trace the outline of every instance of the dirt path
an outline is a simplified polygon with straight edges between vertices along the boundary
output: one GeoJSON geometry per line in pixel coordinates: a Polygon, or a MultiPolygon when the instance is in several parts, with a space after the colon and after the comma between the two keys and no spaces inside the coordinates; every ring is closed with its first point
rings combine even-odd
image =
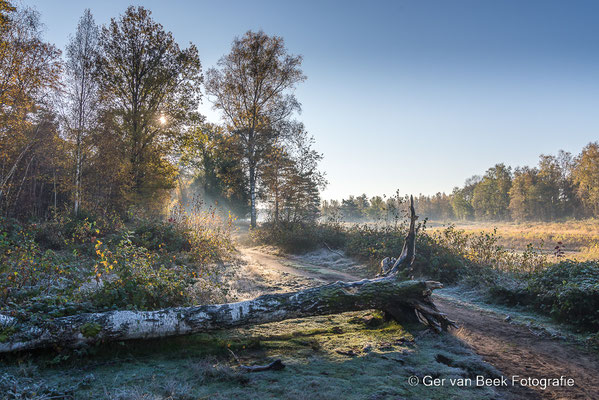
{"type": "Polygon", "coordinates": [[[257,248],[243,248],[242,253],[247,261],[251,264],[258,264],[265,267],[287,273],[301,276],[319,281],[324,283],[329,282],[333,282],[339,280],[350,281],[360,279],[353,275],[342,271],[338,271],[321,265],[317,266],[306,261],[298,257],[290,258],[284,258],[274,255],[266,253],[257,248]]]}
{"type": "MultiPolygon", "coordinates": [[[[514,376],[538,378],[572,378],[576,381],[573,387],[556,387],[535,390],[536,397],[542,399],[599,399],[599,362],[597,357],[575,346],[558,339],[540,336],[524,326],[505,322],[503,318],[494,313],[466,307],[436,296],[435,301],[441,311],[457,322],[461,328],[453,332],[456,336],[465,342],[487,362],[493,365],[508,377],[514,376]]],[[[513,393],[518,397],[518,392],[513,393]]]]}
{"type": "MultiPolygon", "coordinates": [[[[524,326],[505,322],[502,316],[454,302],[449,299],[436,296],[435,302],[443,312],[459,324],[460,328],[451,332],[467,344],[487,362],[499,370],[509,379],[515,375],[525,378],[573,378],[575,382],[574,386],[548,387],[544,390],[538,387],[528,388],[507,386],[509,393],[516,399],[599,399],[599,358],[576,346],[557,339],[541,336],[524,326]]],[[[248,263],[258,264],[263,267],[324,282],[340,280],[358,280],[364,278],[363,274],[350,274],[320,265],[316,266],[312,259],[304,263],[300,257],[284,258],[262,252],[260,249],[246,248],[241,250],[248,263]]]]}

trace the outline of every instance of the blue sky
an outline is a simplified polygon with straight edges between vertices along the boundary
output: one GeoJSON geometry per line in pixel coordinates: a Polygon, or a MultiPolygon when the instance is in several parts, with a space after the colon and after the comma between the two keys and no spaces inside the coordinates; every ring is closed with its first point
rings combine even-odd
{"type": "MultiPolygon", "coordinates": [[[[330,183],[322,196],[327,199],[344,197],[350,194],[391,194],[398,188],[402,193],[425,194],[451,190],[473,174],[480,174],[499,161],[513,166],[536,164],[539,154],[554,154],[561,148],[576,154],[589,142],[599,138],[599,1],[473,1],[275,1],[152,1],[24,0],[41,12],[48,40],[63,48],[85,8],[90,8],[100,25],[123,12],[128,4],[142,5],[152,10],[154,18],[172,32],[181,45],[192,42],[198,47],[204,69],[214,66],[217,60],[230,49],[232,39],[251,29],[284,36],[289,52],[304,55],[303,69],[308,78],[295,92],[304,109],[299,117],[316,139],[317,149],[326,156],[322,164],[330,183]]],[[[205,99],[201,109],[212,120],[219,118],[205,99]]]]}

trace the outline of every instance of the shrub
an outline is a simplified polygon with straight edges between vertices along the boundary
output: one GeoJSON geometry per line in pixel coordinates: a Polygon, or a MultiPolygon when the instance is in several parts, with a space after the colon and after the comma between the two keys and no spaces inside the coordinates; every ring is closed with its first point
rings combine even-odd
{"type": "MultiPolygon", "coordinates": [[[[282,223],[277,224],[265,223],[258,228],[252,231],[252,237],[257,243],[275,245],[287,252],[294,253],[299,253],[327,246],[343,249],[348,255],[368,263],[374,268],[378,268],[380,261],[386,257],[400,255],[406,233],[406,226],[400,224],[384,225],[362,224],[344,228],[340,224],[328,223],[310,224],[294,223],[290,224],[282,223]]],[[[417,253],[414,267],[419,274],[448,283],[456,282],[464,272],[464,259],[456,253],[449,250],[433,240],[430,236],[423,232],[417,236],[417,253]]]]}
{"type": "Polygon", "coordinates": [[[419,274],[446,284],[451,284],[466,278],[470,273],[470,266],[467,259],[460,253],[453,250],[440,243],[424,232],[416,239],[416,257],[414,263],[414,268],[419,274]]]}
{"type": "Polygon", "coordinates": [[[19,226],[17,226],[19,230],[8,230],[0,232],[0,293],[5,293],[5,301],[10,290],[17,290],[27,287],[34,287],[42,283],[48,283],[48,280],[53,280],[68,272],[63,267],[64,260],[53,251],[41,249],[34,239],[30,232],[19,226]]]}
{"type": "Polygon", "coordinates": [[[344,248],[347,254],[377,264],[384,258],[390,256],[397,256],[401,251],[403,244],[406,231],[403,227],[391,226],[381,226],[364,224],[362,225],[354,225],[348,229],[344,248]]]}
{"type": "Polygon", "coordinates": [[[331,224],[323,223],[286,223],[282,222],[277,224],[271,222],[263,224],[259,227],[251,231],[251,236],[254,241],[261,244],[267,244],[277,246],[287,252],[295,254],[302,253],[325,246],[336,247],[341,247],[344,242],[344,232],[339,228],[331,224]]]}
{"type": "Polygon", "coordinates": [[[55,220],[26,226],[12,220],[0,218],[0,312],[9,312],[21,319],[41,319],[116,308],[151,309],[164,307],[189,305],[195,300],[207,298],[202,294],[209,293],[211,297],[219,289],[217,271],[213,264],[227,258],[233,248],[230,235],[232,218],[219,215],[210,209],[206,211],[174,214],[168,221],[149,220],[135,221],[134,232],[124,230],[119,219],[98,218],[83,213],[76,217],[69,215],[57,215],[55,220]]]}
{"type": "Polygon", "coordinates": [[[66,249],[70,246],[93,243],[96,237],[105,235],[116,232],[124,226],[118,216],[100,216],[84,211],[82,211],[76,215],[70,214],[57,214],[54,220],[31,225],[35,240],[42,248],[56,250],[66,249]]]}
{"type": "Polygon", "coordinates": [[[102,242],[98,241],[96,247],[99,260],[95,267],[95,279],[98,284],[97,290],[91,291],[89,295],[93,304],[100,309],[119,308],[132,308],[142,310],[160,308],[177,305],[184,305],[188,304],[187,288],[193,283],[195,273],[189,268],[177,264],[165,265],[159,262],[158,255],[149,251],[145,248],[137,246],[131,241],[130,235],[125,235],[125,237],[117,247],[116,251],[112,252],[102,246],[102,242]]]}
{"type": "Polygon", "coordinates": [[[468,233],[466,231],[455,229],[455,226],[452,225],[440,231],[434,232],[431,237],[437,245],[442,247],[447,251],[455,255],[459,255],[465,259],[467,263],[476,268],[481,267],[488,267],[496,270],[521,274],[529,274],[543,269],[548,263],[547,257],[542,253],[542,249],[534,247],[531,243],[527,246],[526,250],[520,253],[511,252],[499,244],[501,238],[496,231],[490,232],[468,233]]]}
{"type": "Polygon", "coordinates": [[[34,237],[36,242],[42,247],[47,249],[56,250],[60,250],[66,248],[65,237],[61,228],[58,223],[52,222],[48,222],[37,225],[33,225],[34,231],[34,237]]]}
{"type": "Polygon", "coordinates": [[[132,241],[136,246],[140,246],[152,251],[164,250],[169,252],[186,251],[190,251],[191,236],[189,230],[179,224],[175,224],[173,220],[166,222],[158,220],[144,220],[134,229],[134,236],[130,237],[132,241]]]}
{"type": "Polygon", "coordinates": [[[220,262],[228,258],[230,254],[234,249],[233,243],[231,237],[232,226],[235,219],[230,212],[225,214],[219,211],[214,207],[205,207],[202,201],[195,199],[187,208],[179,203],[175,204],[171,209],[168,221],[177,229],[186,233],[189,246],[189,254],[193,262],[204,264],[216,262],[220,262]]]}
{"type": "Polygon", "coordinates": [[[482,283],[478,277],[476,282],[469,280],[468,282],[475,286],[487,291],[488,299],[492,302],[504,304],[511,306],[532,305],[534,302],[534,295],[528,290],[527,281],[511,274],[494,270],[489,270],[486,275],[487,279],[482,283]]]}
{"type": "Polygon", "coordinates": [[[535,274],[529,279],[527,290],[531,293],[534,300],[533,304],[540,309],[549,313],[557,319],[581,326],[585,328],[599,329],[599,265],[597,261],[577,262],[568,260],[553,265],[535,274]]]}

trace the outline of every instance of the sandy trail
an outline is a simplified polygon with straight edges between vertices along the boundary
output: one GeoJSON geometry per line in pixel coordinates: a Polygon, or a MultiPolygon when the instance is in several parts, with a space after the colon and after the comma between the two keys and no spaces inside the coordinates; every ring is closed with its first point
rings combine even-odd
{"type": "Polygon", "coordinates": [[[357,276],[341,271],[337,271],[324,265],[316,265],[311,263],[307,260],[300,257],[284,258],[271,254],[266,253],[257,248],[243,248],[242,253],[245,259],[251,264],[257,264],[261,266],[279,271],[312,279],[325,283],[339,280],[348,281],[357,280],[357,276]]]}
{"type": "MultiPolygon", "coordinates": [[[[493,365],[508,377],[515,376],[537,378],[573,378],[576,384],[572,387],[553,387],[543,390],[539,389],[535,390],[537,399],[599,399],[599,361],[596,355],[591,354],[577,346],[568,343],[564,341],[535,333],[525,326],[505,322],[502,317],[494,313],[467,307],[436,295],[435,302],[441,310],[462,327],[452,333],[466,343],[487,362],[493,365]]],[[[516,391],[516,398],[531,398],[518,396],[516,391]]]]}
{"type": "MultiPolygon", "coordinates": [[[[575,386],[550,387],[543,389],[536,387],[531,389],[518,386],[506,388],[513,399],[599,399],[599,358],[579,347],[561,340],[542,336],[521,325],[505,322],[501,315],[455,302],[450,299],[435,296],[435,301],[441,311],[459,324],[460,328],[451,332],[469,346],[487,362],[499,370],[509,379],[516,375],[525,378],[574,378],[575,386]]],[[[248,263],[266,268],[323,282],[330,282],[338,280],[359,280],[365,277],[365,269],[350,268],[352,274],[336,270],[335,266],[345,263],[352,265],[351,260],[343,258],[341,254],[322,257],[323,263],[318,263],[319,257],[295,257],[284,258],[264,252],[256,248],[241,248],[242,254],[248,263]]]]}

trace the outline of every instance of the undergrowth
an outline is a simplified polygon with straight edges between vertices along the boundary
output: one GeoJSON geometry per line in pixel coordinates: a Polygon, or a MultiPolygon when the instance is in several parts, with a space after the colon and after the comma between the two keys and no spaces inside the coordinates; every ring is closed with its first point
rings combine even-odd
{"type": "MultiPolygon", "coordinates": [[[[585,261],[565,260],[558,243],[554,255],[548,255],[541,247],[530,244],[523,250],[518,252],[510,251],[502,245],[502,237],[495,231],[468,232],[451,225],[444,229],[428,230],[425,221],[418,226],[416,259],[413,268],[415,275],[441,281],[446,284],[461,284],[477,288],[486,295],[489,300],[508,304],[528,306],[585,330],[599,330],[599,263],[595,261],[585,261]]],[[[326,222],[303,226],[264,224],[252,233],[256,243],[276,245],[289,252],[301,252],[328,245],[343,250],[345,254],[376,267],[384,257],[400,255],[407,230],[406,223],[384,224],[360,224],[347,225],[326,222]]]]}
{"type": "Polygon", "coordinates": [[[0,219],[0,311],[28,320],[50,318],[85,312],[113,309],[135,309],[144,310],[209,301],[209,293],[219,290],[216,276],[219,264],[228,259],[233,249],[231,234],[232,218],[200,204],[187,208],[176,206],[165,219],[133,218],[123,223],[119,218],[100,217],[83,213],[76,217],[69,215],[56,215],[51,221],[27,224],[4,218],[0,219]]]}

